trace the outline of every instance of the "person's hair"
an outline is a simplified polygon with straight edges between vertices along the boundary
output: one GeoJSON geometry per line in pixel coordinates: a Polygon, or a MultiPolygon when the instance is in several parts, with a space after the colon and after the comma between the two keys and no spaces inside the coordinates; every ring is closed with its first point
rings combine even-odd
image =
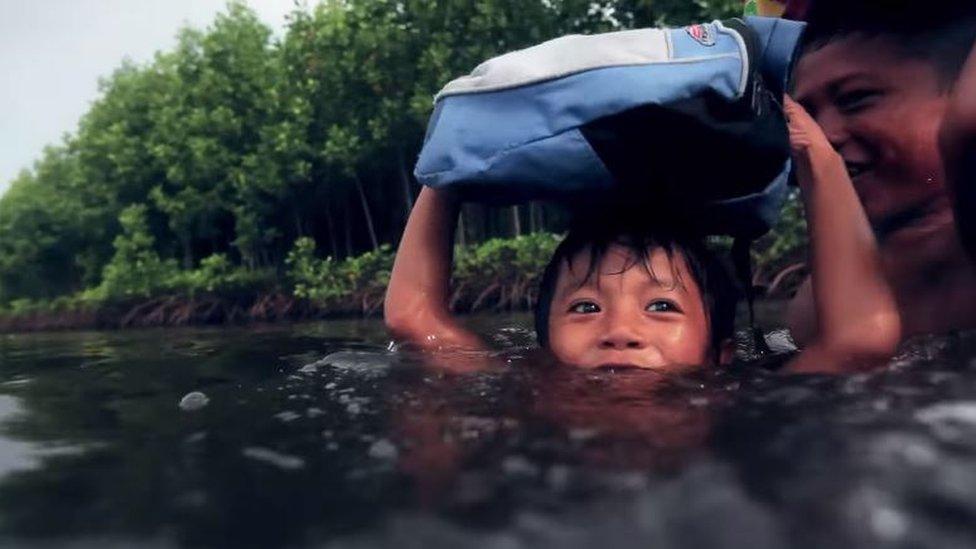
{"type": "Polygon", "coordinates": [[[901,55],[929,62],[937,72],[941,84],[946,90],[956,82],[976,38],[976,5],[970,0],[929,0],[923,3],[913,0],[813,0],[806,12],[807,27],[803,39],[803,52],[810,52],[819,49],[839,39],[855,37],[884,39],[891,43],[901,55]]]}
{"type": "Polygon", "coordinates": [[[711,351],[717,356],[724,342],[733,337],[736,310],[740,292],[728,270],[719,257],[708,249],[701,237],[691,232],[681,230],[652,228],[643,222],[633,220],[584,218],[576,220],[565,238],[556,249],[540,280],[538,297],[535,309],[535,328],[539,344],[546,349],[549,345],[549,317],[558,279],[563,265],[570,269],[574,258],[585,252],[589,252],[589,263],[581,284],[588,282],[592,277],[600,275],[599,267],[611,246],[623,246],[630,252],[631,260],[623,270],[641,266],[656,280],[650,261],[651,254],[657,249],[664,251],[671,262],[673,279],[676,284],[683,284],[676,267],[676,261],[683,261],[701,293],[709,322],[711,351]]]}

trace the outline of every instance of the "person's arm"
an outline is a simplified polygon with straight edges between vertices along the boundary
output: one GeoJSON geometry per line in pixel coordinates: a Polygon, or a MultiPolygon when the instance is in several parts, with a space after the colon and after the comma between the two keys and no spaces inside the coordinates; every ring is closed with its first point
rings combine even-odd
{"type": "Polygon", "coordinates": [[[817,322],[813,292],[812,279],[808,276],[800,285],[793,297],[787,305],[785,316],[785,322],[794,341],[802,347],[812,343],[817,335],[817,322]]]}
{"type": "Polygon", "coordinates": [[[814,339],[786,369],[793,372],[842,372],[853,368],[873,365],[887,360],[896,351],[901,335],[901,324],[894,296],[884,277],[876,241],[842,159],[829,143],[819,126],[800,105],[787,98],[786,109],[797,178],[806,213],[811,246],[812,288],[817,325],[814,339]]]}
{"type": "Polygon", "coordinates": [[[960,236],[971,258],[976,260],[976,47],[974,47],[953,91],[940,133],[940,142],[947,178],[947,182],[953,198],[956,213],[955,217],[960,236]]]}
{"type": "Polygon", "coordinates": [[[459,204],[450,193],[425,187],[421,192],[410,214],[404,234],[397,252],[384,304],[384,316],[387,327],[395,337],[412,343],[428,351],[454,348],[481,349],[485,346],[480,338],[462,327],[452,315],[449,308],[450,284],[455,231],[459,209],[459,204]]]}

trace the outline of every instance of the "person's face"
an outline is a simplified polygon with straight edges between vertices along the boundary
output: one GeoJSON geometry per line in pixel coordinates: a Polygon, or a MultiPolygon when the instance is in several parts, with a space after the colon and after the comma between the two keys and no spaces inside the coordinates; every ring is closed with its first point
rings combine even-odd
{"type": "Polygon", "coordinates": [[[894,250],[910,256],[938,254],[952,246],[954,236],[952,209],[945,190],[943,167],[937,144],[938,131],[947,105],[948,96],[942,88],[934,67],[925,61],[901,56],[893,44],[885,39],[854,36],[838,40],[804,55],[797,67],[795,98],[811,113],[847,164],[851,177],[883,250],[894,250]]]}
{"type": "Polygon", "coordinates": [[[586,368],[628,366],[673,371],[684,371],[705,364],[710,358],[709,322],[701,293],[681,255],[675,252],[673,263],[660,247],[651,252],[646,266],[625,247],[613,246],[608,250],[594,275],[586,279],[590,259],[589,252],[579,254],[567,265],[562,266],[557,282],[549,317],[549,349],[564,364],[586,368]]]}

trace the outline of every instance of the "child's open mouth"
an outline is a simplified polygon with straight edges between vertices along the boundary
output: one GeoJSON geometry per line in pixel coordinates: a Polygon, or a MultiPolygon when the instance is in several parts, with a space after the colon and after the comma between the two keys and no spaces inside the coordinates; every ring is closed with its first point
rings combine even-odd
{"type": "Polygon", "coordinates": [[[637,369],[646,369],[646,367],[640,366],[636,364],[626,363],[606,363],[608,364],[603,364],[598,367],[599,370],[610,371],[628,370],[637,369]]]}

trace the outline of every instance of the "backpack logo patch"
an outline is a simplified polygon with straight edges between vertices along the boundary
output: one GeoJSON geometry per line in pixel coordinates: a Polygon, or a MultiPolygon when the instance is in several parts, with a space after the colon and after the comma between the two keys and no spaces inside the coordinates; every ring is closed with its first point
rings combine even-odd
{"type": "Polygon", "coordinates": [[[716,43],[716,38],[714,29],[710,25],[697,24],[685,28],[685,30],[693,39],[702,45],[708,47],[714,46],[716,43]]]}

